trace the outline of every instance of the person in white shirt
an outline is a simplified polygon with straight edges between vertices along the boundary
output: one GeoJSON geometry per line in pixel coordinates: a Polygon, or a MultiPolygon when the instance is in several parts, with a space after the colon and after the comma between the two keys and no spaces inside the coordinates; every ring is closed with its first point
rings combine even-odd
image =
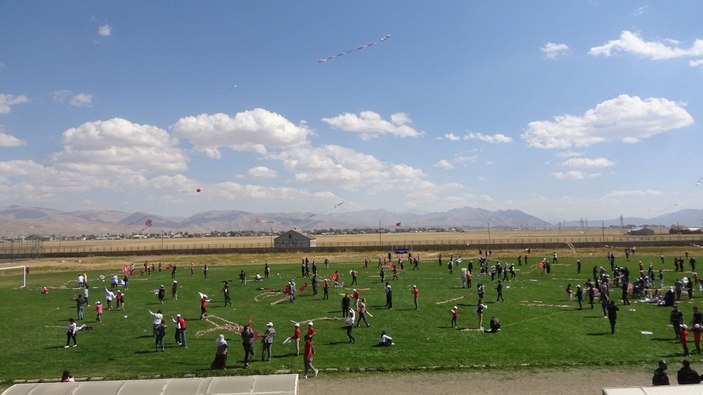
{"type": "Polygon", "coordinates": [[[395,344],[391,341],[394,340],[389,336],[386,334],[385,330],[383,330],[379,338],[379,345],[382,346],[390,346],[395,344]]]}
{"type": "Polygon", "coordinates": [[[355,339],[352,335],[352,330],[354,326],[355,322],[355,313],[354,309],[350,307],[348,310],[347,323],[347,335],[349,338],[349,343],[355,343],[355,339]]]}
{"type": "Polygon", "coordinates": [[[77,347],[76,334],[78,330],[77,325],[73,318],[69,318],[69,322],[67,326],[67,342],[65,346],[65,348],[69,348],[69,345],[72,338],[74,344],[73,347],[77,347]]]}
{"type": "Polygon", "coordinates": [[[111,291],[109,289],[105,288],[106,294],[105,296],[108,308],[108,310],[111,310],[112,306],[112,302],[115,298],[115,294],[111,291]]]}

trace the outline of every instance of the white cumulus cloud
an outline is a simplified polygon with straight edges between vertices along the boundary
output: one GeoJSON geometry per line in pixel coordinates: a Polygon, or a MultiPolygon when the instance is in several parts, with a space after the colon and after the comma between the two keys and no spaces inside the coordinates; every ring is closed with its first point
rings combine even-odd
{"type": "Polygon", "coordinates": [[[569,49],[568,45],[563,43],[559,43],[547,42],[544,46],[540,48],[546,59],[555,60],[564,54],[568,53],[569,49]]]}
{"type": "Polygon", "coordinates": [[[454,169],[454,165],[450,162],[447,160],[443,159],[435,163],[434,167],[448,170],[453,169],[454,169]]]}
{"type": "Polygon", "coordinates": [[[569,159],[563,162],[561,166],[576,168],[600,168],[614,166],[616,162],[614,162],[602,157],[590,159],[591,158],[575,158],[569,159]]]}
{"type": "Polygon", "coordinates": [[[461,139],[461,137],[456,135],[452,133],[446,133],[448,134],[444,134],[443,139],[445,139],[451,141],[460,141],[461,139]]]}
{"type": "Polygon", "coordinates": [[[536,121],[529,123],[527,129],[521,136],[530,147],[564,149],[572,147],[585,147],[595,144],[610,141],[620,141],[628,143],[633,143],[663,133],[691,125],[694,121],[692,117],[686,110],[684,105],[662,98],[652,98],[642,99],[636,96],[630,96],[624,94],[601,103],[581,116],[569,115],[563,115],[555,117],[554,121],[536,121]]]}
{"type": "Polygon", "coordinates": [[[248,175],[252,177],[263,178],[273,178],[277,177],[277,173],[274,170],[264,166],[255,166],[257,167],[253,167],[248,170],[248,175]]]}
{"type": "Polygon", "coordinates": [[[589,54],[595,56],[604,56],[608,57],[620,52],[631,53],[646,58],[655,60],[670,59],[682,57],[696,57],[703,56],[703,39],[696,39],[691,47],[687,48],[679,48],[677,40],[651,41],[646,41],[636,33],[625,30],[620,35],[618,39],[611,40],[600,46],[593,47],[589,50],[589,54]]]}
{"type": "Polygon", "coordinates": [[[26,145],[26,142],[18,138],[7,133],[3,132],[2,127],[0,127],[0,147],[16,147],[26,145]]]}
{"type": "Polygon", "coordinates": [[[511,137],[500,134],[489,135],[477,132],[469,132],[463,137],[467,140],[477,140],[492,144],[501,144],[510,143],[514,140],[511,137]]]}
{"type": "Polygon", "coordinates": [[[91,107],[92,105],[92,95],[87,94],[83,93],[79,93],[79,94],[73,96],[70,100],[70,105],[74,107],[91,107]]]}
{"type": "Polygon", "coordinates": [[[63,134],[64,151],[53,154],[56,166],[63,169],[70,169],[86,175],[113,176],[131,176],[168,171],[175,172],[187,169],[187,158],[178,145],[178,141],[164,130],[154,126],[137,124],[121,118],[115,118],[109,120],[84,123],[78,127],[66,130],[63,134]]]}
{"type": "Polygon", "coordinates": [[[560,180],[580,180],[585,178],[586,174],[580,171],[574,170],[575,171],[559,172],[555,172],[551,173],[552,176],[560,180]]]}
{"type": "Polygon", "coordinates": [[[0,93],[0,114],[5,114],[10,113],[11,107],[20,104],[26,103],[30,100],[26,96],[22,95],[17,96],[9,94],[4,94],[0,93]]]}
{"type": "Polygon", "coordinates": [[[348,132],[359,133],[362,139],[367,140],[386,134],[401,138],[410,137],[418,137],[424,134],[409,126],[412,120],[404,113],[398,113],[392,114],[390,121],[383,119],[380,114],[372,111],[362,111],[359,115],[348,113],[341,114],[330,118],[322,118],[322,121],[337,129],[348,132]]]}
{"type": "Polygon", "coordinates": [[[100,25],[98,28],[98,34],[103,37],[107,37],[111,36],[112,28],[109,24],[103,24],[105,25],[100,25]]]}
{"type": "Polygon", "coordinates": [[[310,132],[305,124],[295,125],[279,114],[260,108],[238,113],[233,116],[221,113],[213,114],[203,114],[196,116],[190,116],[179,119],[172,127],[175,136],[187,139],[192,143],[196,150],[203,152],[211,158],[220,158],[220,148],[226,147],[241,151],[252,151],[264,154],[268,149],[290,147],[305,143],[310,132]]]}

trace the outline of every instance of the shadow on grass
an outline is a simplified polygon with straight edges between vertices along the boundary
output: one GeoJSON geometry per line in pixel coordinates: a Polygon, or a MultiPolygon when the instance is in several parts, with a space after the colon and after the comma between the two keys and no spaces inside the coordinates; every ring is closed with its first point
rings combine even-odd
{"type": "Polygon", "coordinates": [[[65,348],[65,345],[60,345],[58,346],[48,346],[43,348],[48,350],[52,349],[61,349],[65,348]]]}
{"type": "Polygon", "coordinates": [[[596,318],[606,318],[606,316],[597,315],[595,316],[586,316],[582,318],[587,318],[591,319],[596,318]]]}
{"type": "Polygon", "coordinates": [[[651,341],[666,342],[674,342],[678,343],[679,342],[675,339],[667,338],[653,338],[649,340],[651,341]]]}
{"type": "Polygon", "coordinates": [[[135,354],[139,355],[140,354],[153,354],[162,351],[148,350],[138,350],[140,351],[135,351],[134,355],[135,354]]]}
{"type": "Polygon", "coordinates": [[[600,332],[596,333],[587,333],[588,336],[601,336],[610,335],[610,332],[600,332]]]}
{"type": "Polygon", "coordinates": [[[352,344],[354,343],[349,343],[349,341],[347,340],[343,341],[340,341],[328,342],[329,345],[333,345],[346,344],[352,344]]]}

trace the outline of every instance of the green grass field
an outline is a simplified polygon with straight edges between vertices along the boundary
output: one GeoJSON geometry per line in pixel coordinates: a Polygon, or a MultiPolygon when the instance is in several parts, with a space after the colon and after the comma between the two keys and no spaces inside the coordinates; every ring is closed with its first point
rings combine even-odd
{"type": "MultiPolygon", "coordinates": [[[[77,270],[61,271],[38,270],[29,274],[28,287],[20,290],[21,276],[18,272],[0,275],[0,329],[4,335],[0,380],[7,382],[16,379],[45,379],[58,377],[63,369],[68,369],[77,377],[124,378],[202,376],[222,374],[266,374],[281,370],[302,371],[302,357],[294,356],[294,345],[281,345],[282,341],[293,333],[293,323],[322,318],[339,318],[342,294],[352,288],[330,288],[330,300],[322,300],[322,292],[314,298],[310,287],[298,294],[296,303],[271,304],[284,296],[266,296],[259,288],[282,289],[289,278],[295,278],[298,286],[310,280],[301,278],[300,263],[272,265],[272,278],[258,283],[252,280],[257,271],[263,275],[262,264],[211,264],[207,280],[198,266],[193,277],[185,265],[179,265],[176,278],[181,286],[178,301],[171,301],[169,291],[164,305],[160,305],[154,292],[163,283],[168,290],[172,280],[169,271],[131,277],[124,311],[105,311],[102,324],[95,322],[94,301],[104,299],[104,286],[109,285],[109,274],[121,270],[122,265],[100,270],[85,269],[90,280],[90,304],[81,323],[93,326],[93,330],[78,332],[78,348],[64,349],[67,318],[76,317],[75,304],[77,270]],[[208,308],[212,321],[245,324],[252,315],[254,328],[262,332],[271,320],[277,330],[272,362],[260,362],[261,343],[256,344],[256,358],[250,370],[241,369],[243,353],[238,333],[215,328],[213,323],[199,320],[198,291],[208,294],[212,300],[208,308]],[[168,323],[165,352],[155,352],[149,311],[161,308],[167,317],[181,313],[188,322],[188,349],[178,348],[173,338],[175,324],[168,323]],[[223,332],[231,345],[227,371],[221,373],[208,369],[214,355],[214,339],[223,332]],[[222,280],[232,280],[233,307],[223,307],[222,280]],[[238,276],[242,268],[250,278],[246,286],[239,285],[238,276]],[[48,296],[39,293],[42,286],[51,287],[48,296]],[[106,283],[96,279],[105,274],[106,283]]],[[[373,259],[365,271],[359,262],[332,262],[328,270],[318,264],[319,274],[330,276],[337,269],[348,285],[350,268],[358,269],[360,294],[368,300],[370,328],[354,328],[355,344],[348,344],[343,320],[326,319],[316,320],[315,367],[342,371],[487,368],[496,369],[623,366],[654,367],[657,359],[682,360],[681,346],[673,341],[673,332],[668,323],[670,309],[634,302],[629,306],[621,306],[615,335],[611,335],[608,320],[604,318],[599,305],[579,311],[575,301],[569,302],[565,289],[567,284],[584,284],[594,265],[607,265],[605,254],[582,257],[583,273],[576,274],[576,258],[563,253],[550,275],[544,276],[535,264],[542,255],[532,254],[529,266],[517,266],[517,279],[504,285],[505,303],[496,303],[495,285],[488,276],[474,275],[474,288],[462,289],[457,268],[451,276],[445,264],[440,268],[435,260],[423,260],[419,271],[411,271],[409,264],[398,280],[390,280],[394,293],[394,309],[384,309],[385,295],[373,259]],[[499,316],[504,327],[497,335],[459,329],[476,329],[476,282],[486,282],[485,328],[491,316],[499,316]],[[389,348],[374,347],[383,328],[397,344],[389,348]],[[460,308],[458,330],[450,327],[450,309],[454,304],[460,308]],[[420,291],[420,309],[415,311],[410,290],[415,283],[420,291]]],[[[673,255],[667,255],[665,266],[660,264],[658,251],[641,251],[627,263],[620,253],[615,263],[628,266],[635,274],[639,259],[665,269],[666,285],[671,285],[679,274],[671,272],[673,255]]],[[[692,306],[700,304],[699,292],[692,301],[680,301],[686,321],[690,321],[692,306]]],[[[613,288],[611,295],[618,298],[621,290],[613,288]]],[[[695,354],[691,359],[699,363],[703,358],[695,354]]],[[[463,268],[471,257],[464,255],[463,268]]]]}

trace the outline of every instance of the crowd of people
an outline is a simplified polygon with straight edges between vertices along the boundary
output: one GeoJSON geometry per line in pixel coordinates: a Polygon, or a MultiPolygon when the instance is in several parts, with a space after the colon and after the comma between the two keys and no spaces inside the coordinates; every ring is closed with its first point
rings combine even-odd
{"type": "MultiPolygon", "coordinates": [[[[611,270],[606,269],[607,265],[593,267],[591,278],[573,287],[570,283],[565,287],[568,300],[576,302],[579,310],[589,305],[592,310],[599,303],[604,317],[608,318],[610,334],[615,334],[619,310],[616,300],[621,299],[623,305],[628,305],[631,298],[639,298],[649,303],[672,308],[670,320],[676,339],[682,346],[682,355],[687,356],[691,353],[688,347],[689,329],[693,332],[695,351],[700,354],[703,331],[703,314],[694,306],[692,320],[687,324],[676,302],[684,298],[692,299],[697,285],[703,291],[703,280],[695,273],[675,279],[671,287],[665,289],[664,274],[662,270],[655,271],[651,263],[646,267],[640,260],[638,270],[633,276],[627,265],[617,265],[615,255],[609,251],[606,258],[611,270]],[[622,296],[617,297],[615,291],[618,287],[622,296]]],[[[479,251],[476,268],[473,259],[466,261],[452,254],[446,262],[449,274],[457,278],[453,271],[459,271],[458,278],[462,288],[474,288],[477,298],[473,311],[476,318],[475,330],[484,332],[484,316],[488,306],[486,302],[486,285],[489,281],[494,284],[496,303],[506,303],[505,284],[518,280],[516,268],[528,264],[529,250],[517,257],[517,264],[493,259],[493,250],[479,251]],[[477,275],[482,280],[473,285],[477,275]]],[[[370,328],[367,317],[372,317],[365,299],[357,287],[348,292],[341,274],[336,269],[329,277],[322,275],[316,263],[305,258],[301,260],[300,276],[311,281],[312,295],[318,297],[318,283],[323,283],[323,300],[328,299],[330,286],[345,289],[341,302],[341,316],[345,321],[346,335],[349,343],[357,343],[352,329],[363,323],[370,328]]],[[[405,272],[406,261],[415,270],[421,270],[421,259],[410,252],[406,258],[378,257],[379,274],[386,300],[385,309],[393,309],[394,289],[391,282],[405,272]],[[386,270],[394,274],[390,281],[386,281],[386,270]]],[[[257,334],[248,323],[240,333],[244,352],[243,367],[250,367],[255,355],[254,342],[257,336],[261,338],[261,361],[271,361],[276,333],[273,322],[269,322],[261,335],[257,334]]],[[[306,335],[301,336],[299,322],[292,325],[296,356],[301,354],[300,339],[304,339],[303,354],[304,375],[319,373],[313,364],[315,328],[311,320],[306,335]]],[[[121,280],[115,273],[110,276],[110,288],[105,288],[106,309],[125,309],[124,290],[128,289],[129,275],[137,275],[132,264],[121,280]]],[[[162,311],[151,312],[155,350],[163,352],[167,326],[162,311]]],[[[87,273],[78,277],[78,286],[83,291],[75,296],[77,321],[84,320],[84,311],[90,300],[87,273]]],[[[215,341],[215,358],[211,365],[212,369],[226,369],[229,346],[224,334],[219,334],[215,341]]],[[[187,348],[187,324],[180,313],[171,318],[175,329],[174,339],[180,347],[187,348]]],[[[543,275],[548,276],[559,260],[557,252],[536,262],[543,275]]],[[[72,317],[67,326],[67,348],[73,341],[73,347],[77,347],[76,334],[85,326],[79,326],[72,317]]],[[[171,300],[178,300],[179,283],[176,279],[176,264],[166,266],[171,275],[171,300]]],[[[289,303],[295,303],[298,290],[295,279],[291,279],[283,290],[289,303]]],[[[420,288],[413,284],[407,296],[412,301],[415,310],[421,309],[420,288]]],[[[140,276],[149,276],[162,270],[162,264],[144,264],[140,276]]],[[[232,306],[230,280],[224,280],[222,290],[225,306],[232,306]]],[[[501,332],[501,321],[497,316],[490,316],[488,334],[501,332]]],[[[200,293],[201,320],[208,320],[207,305],[210,300],[207,295],[200,293]]],[[[456,305],[450,309],[450,323],[453,328],[459,327],[460,309],[456,305]]],[[[396,344],[383,329],[378,339],[378,346],[386,347],[396,344]]],[[[265,263],[262,277],[258,274],[254,277],[256,282],[268,280],[272,269],[265,263]]],[[[163,284],[155,291],[159,304],[165,304],[166,290],[163,284]]],[[[101,301],[95,301],[96,322],[100,322],[104,313],[101,301]]],[[[358,272],[354,268],[349,271],[350,286],[358,286],[358,272]]],[[[247,286],[247,276],[243,269],[240,273],[240,285],[247,286]]],[[[659,364],[658,375],[665,376],[666,364],[659,364]]],[[[675,258],[676,269],[683,269],[683,259],[675,258]]],[[[202,275],[207,280],[209,268],[203,264],[202,275]]],[[[689,260],[690,268],[695,269],[696,260],[692,256],[689,260]]],[[[577,273],[581,272],[582,264],[579,258],[576,269],[577,273]]],[[[626,251],[628,262],[635,250],[626,251]]],[[[324,268],[329,270],[330,262],[325,258],[324,268]]],[[[194,266],[191,262],[190,276],[195,276],[194,266]]],[[[444,263],[441,253],[438,258],[440,268],[444,263]]],[[[369,259],[365,258],[363,267],[368,268],[369,259]]]]}

